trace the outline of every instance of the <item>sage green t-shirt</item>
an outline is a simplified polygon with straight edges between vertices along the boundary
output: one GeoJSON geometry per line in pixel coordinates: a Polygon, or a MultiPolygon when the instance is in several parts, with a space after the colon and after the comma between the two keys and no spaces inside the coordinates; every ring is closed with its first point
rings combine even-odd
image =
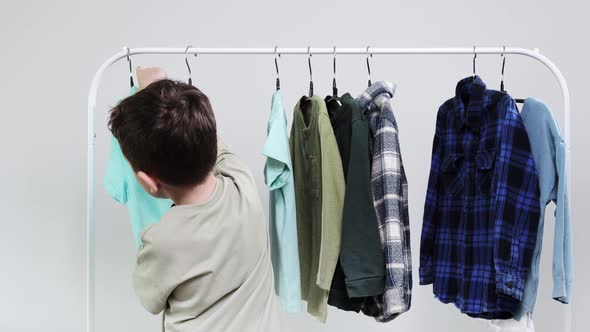
{"type": "Polygon", "coordinates": [[[215,169],[216,183],[214,191],[206,202],[196,205],[181,205],[172,207],[163,217],[160,223],[150,226],[143,234],[143,244],[139,249],[134,277],[134,289],[144,307],[154,315],[164,311],[164,326],[166,332],[204,332],[225,331],[280,332],[280,307],[274,291],[273,272],[271,265],[267,224],[253,176],[246,166],[233,154],[226,149],[223,144],[219,144],[217,162],[215,169]]]}

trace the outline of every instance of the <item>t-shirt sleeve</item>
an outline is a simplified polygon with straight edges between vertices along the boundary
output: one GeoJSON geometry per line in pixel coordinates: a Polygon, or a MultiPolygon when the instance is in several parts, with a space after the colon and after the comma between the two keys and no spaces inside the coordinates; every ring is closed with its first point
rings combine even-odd
{"type": "Polygon", "coordinates": [[[267,158],[265,164],[264,170],[265,182],[269,190],[275,190],[280,188],[285,185],[289,177],[290,171],[290,160],[289,143],[286,128],[286,123],[280,119],[271,120],[266,142],[265,143],[263,153],[267,158]]]}
{"type": "Polygon", "coordinates": [[[553,258],[553,290],[552,297],[556,300],[563,303],[569,303],[571,297],[573,281],[573,246],[570,213],[569,194],[568,190],[569,182],[566,163],[566,147],[565,142],[561,141],[556,148],[557,183],[556,196],[554,243],[553,258]]]}
{"type": "Polygon", "coordinates": [[[104,187],[111,197],[121,204],[126,204],[127,200],[127,194],[128,182],[125,173],[126,167],[129,167],[126,160],[123,155],[119,144],[117,140],[114,136],[111,136],[111,140],[110,155],[106,173],[104,180],[104,187]]]}
{"type": "Polygon", "coordinates": [[[214,168],[214,173],[218,174],[224,177],[231,179],[236,186],[240,191],[244,190],[247,191],[252,189],[250,188],[255,188],[255,180],[250,170],[242,160],[237,155],[230,151],[222,140],[218,138],[218,151],[216,164],[214,168]]]}
{"type": "Polygon", "coordinates": [[[142,240],[142,245],[138,251],[136,267],[133,276],[133,285],[135,292],[144,308],[154,315],[160,313],[166,306],[167,300],[169,296],[179,283],[171,271],[176,271],[175,260],[170,256],[169,252],[164,243],[159,243],[150,233],[150,227],[143,233],[142,240]]]}

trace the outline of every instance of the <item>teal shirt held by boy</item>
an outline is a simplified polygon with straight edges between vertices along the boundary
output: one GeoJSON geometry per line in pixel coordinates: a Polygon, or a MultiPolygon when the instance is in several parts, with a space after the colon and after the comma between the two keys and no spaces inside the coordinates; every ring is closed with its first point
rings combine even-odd
{"type": "MultiPolygon", "coordinates": [[[[165,212],[167,212],[172,207],[172,201],[168,199],[161,199],[155,198],[144,191],[140,184],[136,180],[134,172],[123,154],[116,138],[111,135],[111,144],[110,157],[104,181],[104,187],[111,197],[121,204],[128,207],[132,227],[133,235],[138,248],[141,244],[141,234],[144,229],[151,225],[159,222],[165,212]]],[[[136,92],[138,88],[131,88],[130,95],[136,92]]]]}

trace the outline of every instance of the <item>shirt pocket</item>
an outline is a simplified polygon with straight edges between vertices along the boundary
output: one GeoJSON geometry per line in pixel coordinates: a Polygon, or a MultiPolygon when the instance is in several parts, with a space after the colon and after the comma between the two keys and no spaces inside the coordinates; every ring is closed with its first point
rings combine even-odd
{"type": "Polygon", "coordinates": [[[442,178],[443,194],[450,196],[454,196],[458,194],[463,191],[464,185],[464,180],[465,176],[464,171],[464,154],[460,153],[455,154],[451,154],[445,158],[442,167],[442,178]]]}
{"type": "Polygon", "coordinates": [[[494,150],[481,150],[476,153],[475,163],[476,165],[476,181],[478,193],[481,195],[487,196],[491,195],[493,184],[494,165],[495,161],[496,151],[494,150]]]}

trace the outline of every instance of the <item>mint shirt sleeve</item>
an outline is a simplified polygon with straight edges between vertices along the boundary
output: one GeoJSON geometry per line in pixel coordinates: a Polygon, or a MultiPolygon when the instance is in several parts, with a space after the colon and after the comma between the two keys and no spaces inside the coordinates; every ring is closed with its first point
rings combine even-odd
{"type": "Polygon", "coordinates": [[[289,176],[290,171],[287,165],[279,160],[267,155],[267,159],[266,161],[264,170],[265,182],[269,190],[274,190],[279,189],[284,186],[289,176]]]}
{"type": "MultiPolygon", "coordinates": [[[[264,146],[263,154],[267,157],[264,168],[265,183],[269,191],[277,190],[283,187],[289,179],[291,172],[290,166],[288,163],[290,160],[289,141],[287,135],[286,123],[284,119],[270,119],[268,128],[267,139],[264,146]]],[[[284,228],[284,220],[275,220],[278,234],[283,234],[284,228]]]]}
{"type": "Polygon", "coordinates": [[[561,140],[556,147],[556,163],[558,175],[556,193],[555,225],[553,259],[553,288],[552,297],[556,300],[565,303],[569,303],[571,295],[573,280],[573,246],[571,228],[568,187],[569,180],[566,170],[566,144],[561,140]]]}
{"type": "Polygon", "coordinates": [[[111,136],[110,157],[108,163],[106,174],[104,178],[104,186],[109,195],[118,202],[123,205],[127,203],[128,195],[127,196],[128,182],[125,171],[128,166],[126,161],[123,156],[120,146],[117,140],[114,136],[111,136]]]}
{"type": "Polygon", "coordinates": [[[287,135],[286,123],[284,123],[284,119],[270,119],[267,138],[264,147],[263,154],[267,157],[264,170],[265,182],[270,191],[283,187],[288,179],[291,172],[290,166],[285,162],[290,160],[289,142],[287,135]]]}

